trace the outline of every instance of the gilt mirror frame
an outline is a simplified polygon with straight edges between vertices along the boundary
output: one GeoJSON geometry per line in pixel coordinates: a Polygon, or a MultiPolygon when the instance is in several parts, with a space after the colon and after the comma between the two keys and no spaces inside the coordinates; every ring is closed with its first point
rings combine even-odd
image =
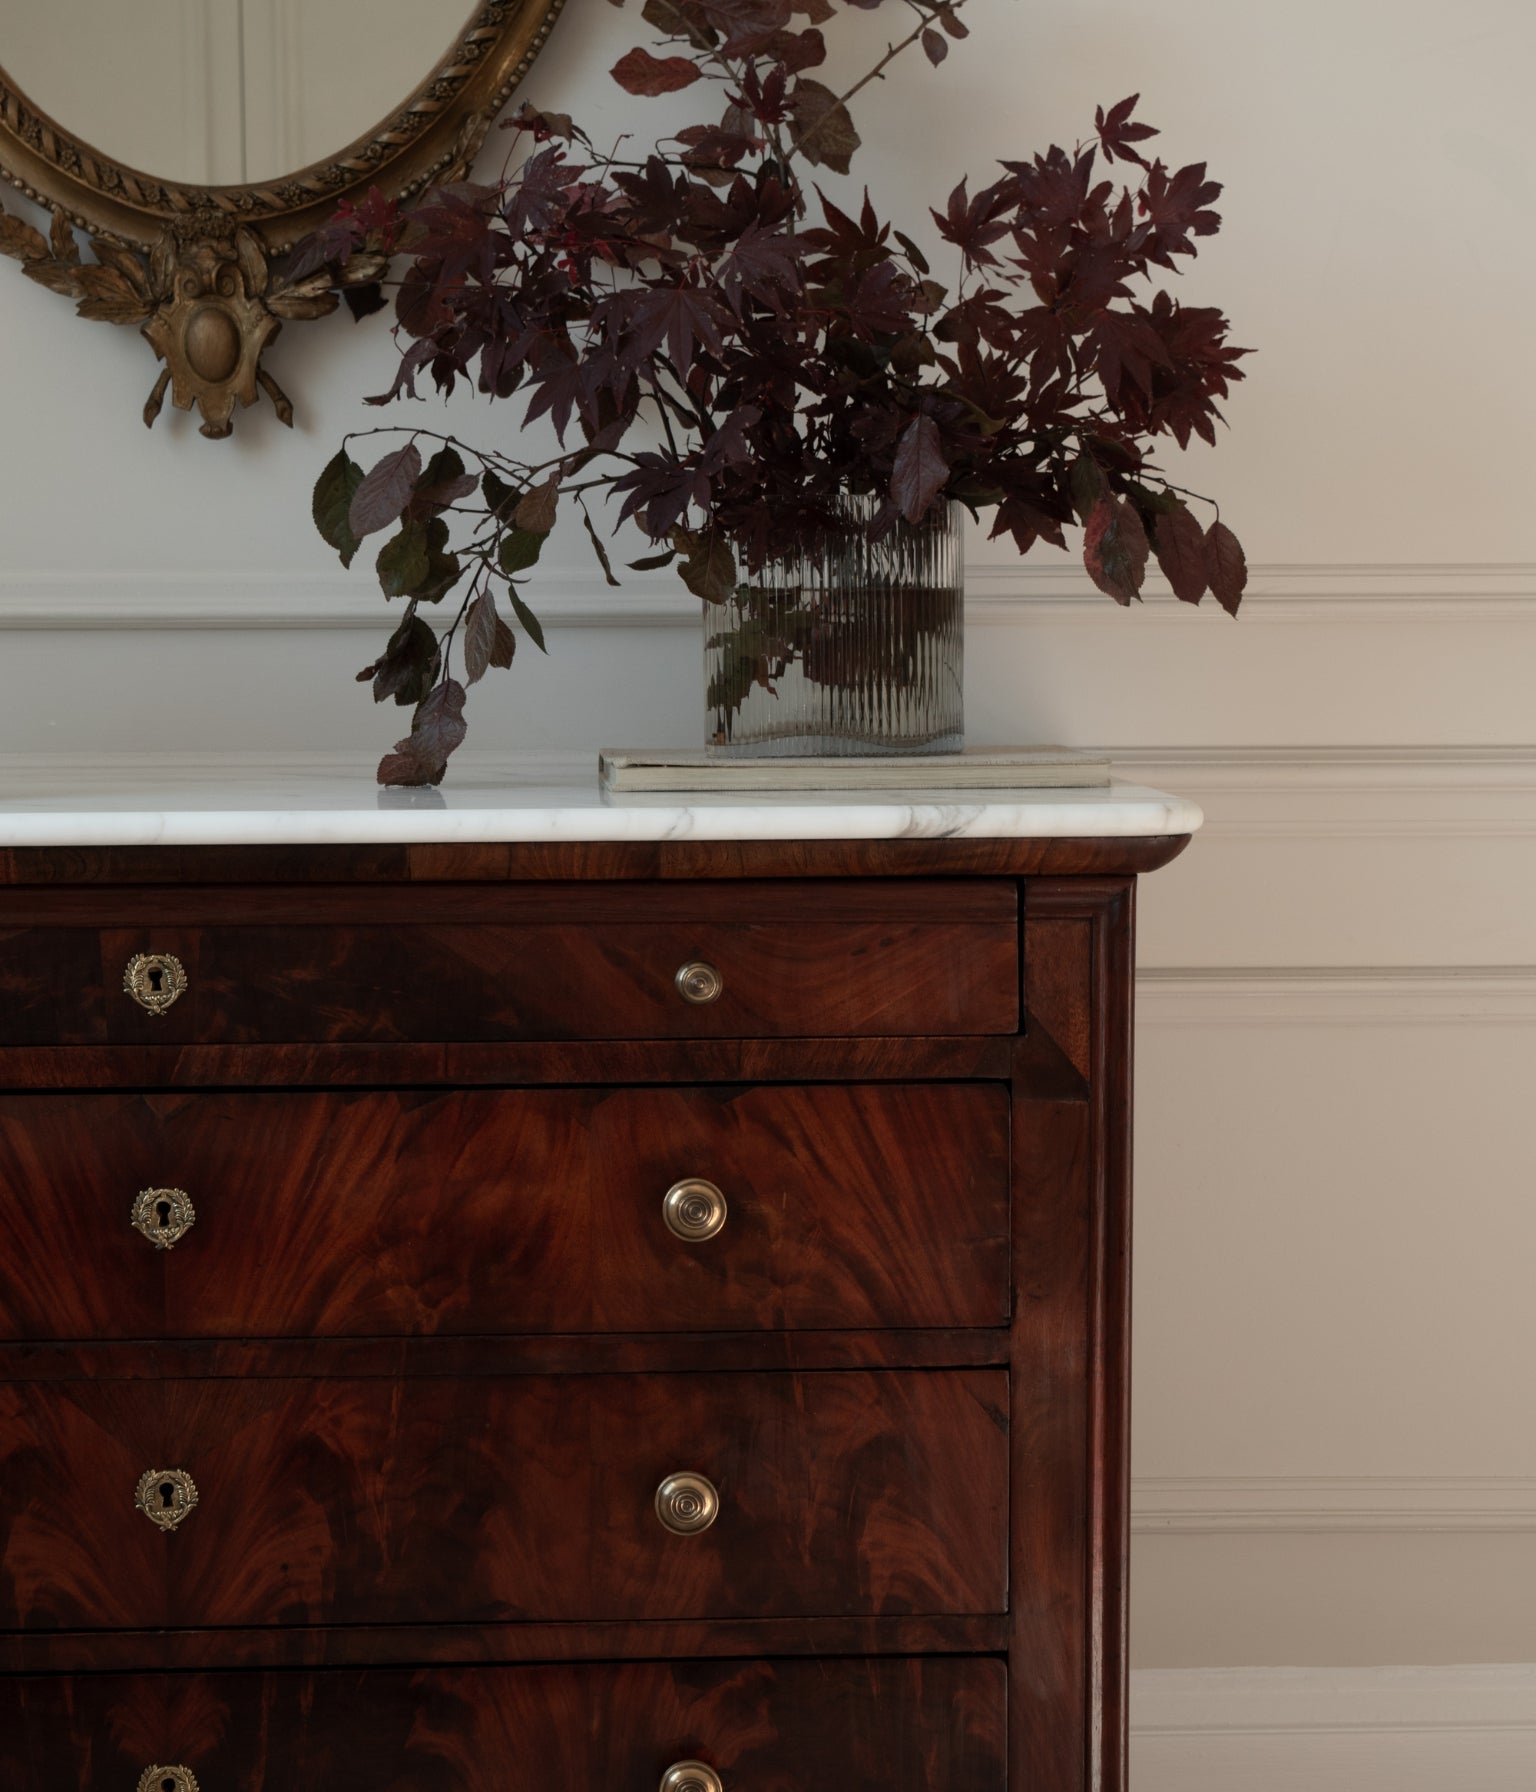
{"type": "Polygon", "coordinates": [[[564,0],[481,0],[453,45],[399,108],[333,158],[267,182],[224,186],[175,183],[116,162],[42,112],[0,66],[0,176],[52,215],[48,236],[0,203],[0,249],[41,285],[72,299],[82,317],[138,327],[165,365],[143,410],[152,426],[168,391],[175,407],[201,413],[201,434],[217,439],[231,434],[234,411],[266,392],[283,423],[292,426],[293,406],[261,361],[283,324],[334,312],[344,289],[378,280],[386,258],[366,253],[291,278],[279,263],[293,244],[377,187],[390,200],[409,201],[430,187],[464,177],[494,120],[545,44],[564,0]],[[75,230],[86,234],[89,254],[83,258],[75,230]]]}

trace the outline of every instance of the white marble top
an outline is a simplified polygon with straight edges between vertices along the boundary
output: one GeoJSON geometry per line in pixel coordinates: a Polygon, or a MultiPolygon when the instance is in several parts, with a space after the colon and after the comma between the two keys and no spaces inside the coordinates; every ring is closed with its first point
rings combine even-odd
{"type": "Polygon", "coordinates": [[[438,790],[380,789],[364,756],[225,756],[125,755],[106,761],[70,756],[0,755],[0,847],[267,844],[863,839],[965,837],[1126,837],[1191,833],[1203,820],[1196,804],[1128,783],[1102,788],[972,792],[850,792],[704,796],[604,795],[598,788],[597,752],[581,754],[535,753],[497,760],[459,754],[438,790]]]}

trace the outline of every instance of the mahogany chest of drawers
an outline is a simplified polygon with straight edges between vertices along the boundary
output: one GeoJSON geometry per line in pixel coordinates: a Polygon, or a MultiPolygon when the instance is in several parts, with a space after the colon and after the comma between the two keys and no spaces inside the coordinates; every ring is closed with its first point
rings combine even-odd
{"type": "Polygon", "coordinates": [[[1184,844],[1168,834],[1134,839],[19,849],[0,858],[0,1787],[18,1792],[1124,1792],[1130,1078],[1133,884],[1184,844]]]}

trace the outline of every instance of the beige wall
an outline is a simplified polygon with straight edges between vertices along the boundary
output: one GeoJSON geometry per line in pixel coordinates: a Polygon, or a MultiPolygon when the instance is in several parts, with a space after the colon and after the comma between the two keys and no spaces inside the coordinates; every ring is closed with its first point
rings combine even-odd
{"type": "MultiPolygon", "coordinates": [[[[1536,1055],[1536,553],[1529,526],[1536,383],[1536,172],[1523,119],[1536,33],[1527,0],[1290,0],[1286,3],[973,0],[973,34],[939,72],[905,69],[864,108],[865,174],[886,203],[940,202],[958,173],[1084,130],[1094,106],[1139,89],[1172,158],[1205,156],[1226,186],[1228,225],[1185,290],[1225,304],[1256,356],[1219,454],[1191,457],[1190,484],[1219,492],[1257,567],[1249,606],[1236,624],[1158,599],[1125,616],[1049,551],[1021,566],[983,543],[973,551],[970,713],[974,740],[1044,739],[1117,748],[1126,768],[1202,800],[1211,822],[1187,856],[1144,888],[1139,1091],[1134,1650],[1141,1665],[1536,1660],[1536,1430],[1530,1425],[1536,1160],[1526,1116],[1536,1055]]],[[[307,488],[344,427],[378,420],[358,400],[385,382],[386,334],[338,320],[288,331],[272,359],[302,418],[290,437],[267,415],[241,417],[233,442],[208,445],[181,416],[145,435],[137,415],[155,368],[132,334],[74,322],[64,302],[10,275],[0,282],[0,398],[10,428],[0,502],[0,648],[6,672],[0,748],[353,749],[366,764],[394,730],[348,679],[373,651],[382,605],[335,569],[309,532],[307,488]]],[[[654,578],[610,599],[574,541],[541,585],[553,654],[474,696],[474,741],[490,748],[687,737],[695,729],[698,648],[683,603],[654,578]]],[[[636,20],[596,0],[573,0],[529,92],[620,127],[647,117],[602,83],[636,20]]],[[[465,428],[511,430],[512,415],[480,410],[465,428]]]]}

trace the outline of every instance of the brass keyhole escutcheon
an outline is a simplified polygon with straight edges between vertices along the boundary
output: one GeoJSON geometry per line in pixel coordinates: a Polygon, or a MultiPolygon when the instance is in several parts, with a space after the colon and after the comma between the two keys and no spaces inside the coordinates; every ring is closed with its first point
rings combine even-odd
{"type": "Polygon", "coordinates": [[[692,1536],[711,1528],[719,1513],[720,1505],[718,1491],[706,1477],[692,1472],[680,1472],[668,1476],[660,1484],[655,1495],[655,1508],[662,1526],[676,1536],[692,1536]]]}
{"type": "Polygon", "coordinates": [[[197,1779],[190,1769],[183,1766],[169,1766],[156,1765],[145,1768],[136,1792],[200,1792],[197,1779]]]}
{"type": "Polygon", "coordinates": [[[689,1243],[699,1243],[714,1238],[724,1227],[728,1214],[726,1199],[719,1187],[705,1179],[689,1178],[674,1183],[663,1198],[663,1215],[666,1226],[677,1238],[689,1243]]]}
{"type": "Polygon", "coordinates": [[[702,960],[685,963],[675,974],[675,986],[684,1000],[692,1005],[703,1005],[716,1001],[723,991],[723,978],[716,966],[702,960]]]}
{"type": "Polygon", "coordinates": [[[174,1531],[198,1504],[198,1491],[190,1475],[182,1469],[150,1469],[142,1475],[136,1488],[135,1501],[137,1509],[164,1531],[174,1531]]]}
{"type": "Polygon", "coordinates": [[[184,994],[188,985],[187,975],[180,961],[174,955],[157,953],[139,953],[129,961],[124,974],[124,989],[140,1007],[153,1015],[163,1014],[184,994]]]}
{"type": "Polygon", "coordinates": [[[719,1775],[710,1767],[698,1761],[683,1761],[675,1764],[667,1770],[661,1781],[660,1792],[724,1792],[723,1783],[719,1775]]]}
{"type": "Polygon", "coordinates": [[[194,1225],[196,1216],[192,1201],[185,1190],[167,1187],[153,1187],[141,1191],[134,1201],[131,1213],[131,1222],[134,1228],[159,1249],[171,1249],[194,1225]]]}

